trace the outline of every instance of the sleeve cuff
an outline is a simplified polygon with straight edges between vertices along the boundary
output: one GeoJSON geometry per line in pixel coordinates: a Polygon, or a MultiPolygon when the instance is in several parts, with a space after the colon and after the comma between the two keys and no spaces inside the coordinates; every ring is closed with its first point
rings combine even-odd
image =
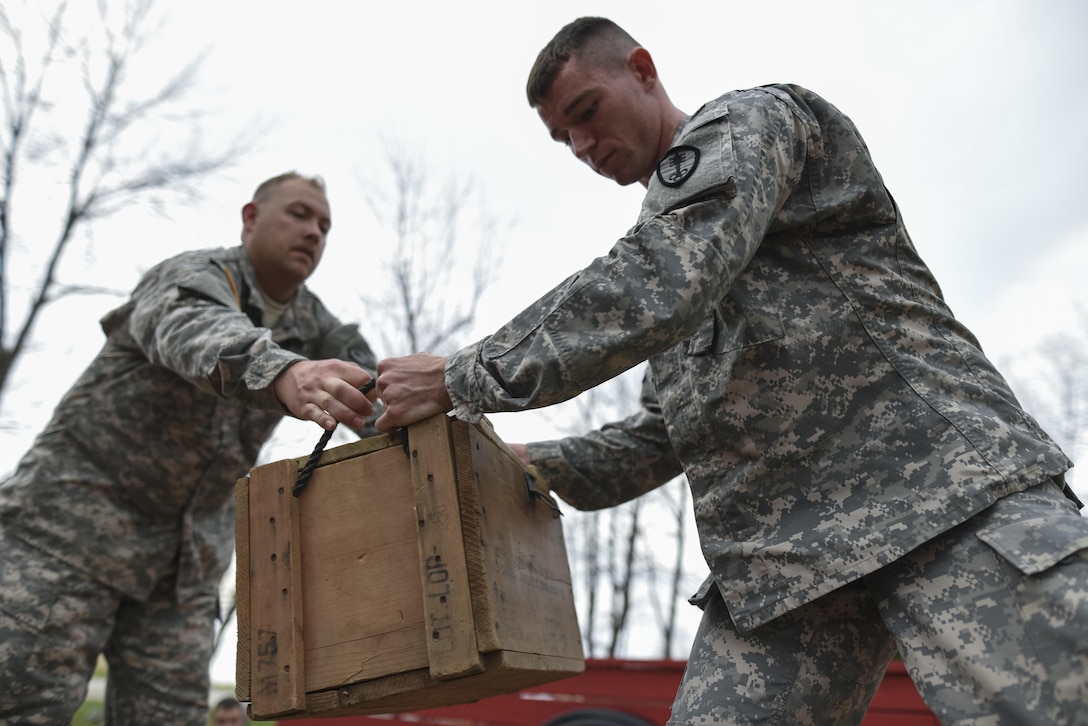
{"type": "Polygon", "coordinates": [[[475,373],[475,363],[479,344],[473,344],[448,357],[445,368],[445,385],[453,406],[451,412],[456,418],[471,423],[478,423],[485,413],[478,404],[480,399],[478,382],[475,373]]]}

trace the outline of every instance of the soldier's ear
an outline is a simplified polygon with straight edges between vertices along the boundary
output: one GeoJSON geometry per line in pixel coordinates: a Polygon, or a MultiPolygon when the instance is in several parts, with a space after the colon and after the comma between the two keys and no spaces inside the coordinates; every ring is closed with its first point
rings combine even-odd
{"type": "Polygon", "coordinates": [[[249,202],[242,207],[241,213],[243,224],[243,232],[252,229],[258,212],[257,206],[254,202],[249,202]]]}
{"type": "Polygon", "coordinates": [[[653,87],[657,82],[658,77],[655,64],[648,50],[641,47],[637,47],[630,52],[627,62],[628,68],[631,70],[638,82],[648,89],[653,87]]]}

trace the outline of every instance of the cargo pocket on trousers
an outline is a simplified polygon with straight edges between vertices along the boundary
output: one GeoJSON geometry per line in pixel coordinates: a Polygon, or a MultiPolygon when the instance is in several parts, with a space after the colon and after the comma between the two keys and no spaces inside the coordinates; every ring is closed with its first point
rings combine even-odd
{"type": "Polygon", "coordinates": [[[1060,516],[1034,517],[1010,523],[996,524],[980,531],[977,536],[1004,559],[1025,575],[1036,575],[1049,569],[1076,552],[1088,549],[1088,519],[1071,512],[1060,516]]]}
{"type": "Polygon", "coordinates": [[[44,631],[59,610],[74,605],[86,608],[94,594],[95,589],[86,576],[68,564],[48,558],[45,554],[16,540],[8,539],[7,543],[13,551],[6,551],[0,563],[0,612],[33,632],[40,633],[44,631]]]}

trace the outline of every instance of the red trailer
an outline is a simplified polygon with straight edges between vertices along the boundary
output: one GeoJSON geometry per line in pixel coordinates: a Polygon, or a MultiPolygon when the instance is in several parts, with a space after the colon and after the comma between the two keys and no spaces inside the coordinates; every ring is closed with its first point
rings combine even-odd
{"type": "MultiPolygon", "coordinates": [[[[285,726],[393,726],[401,724],[432,726],[664,726],[683,671],[685,661],[660,660],[587,659],[585,672],[570,678],[469,704],[380,716],[310,719],[296,719],[283,722],[285,726]]],[[[900,661],[892,661],[865,717],[862,726],[939,726],[939,721],[925,705],[900,661]]]]}

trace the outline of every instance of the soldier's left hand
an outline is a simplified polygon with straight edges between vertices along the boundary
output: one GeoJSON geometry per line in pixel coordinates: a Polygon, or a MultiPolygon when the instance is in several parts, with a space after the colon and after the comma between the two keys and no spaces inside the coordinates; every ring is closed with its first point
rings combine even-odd
{"type": "Polygon", "coordinates": [[[445,385],[445,368],[446,358],[423,353],[395,358],[389,358],[379,361],[377,368],[378,377],[377,388],[379,395],[385,406],[385,411],[374,424],[380,431],[389,432],[436,414],[451,410],[453,405],[445,385]]]}

